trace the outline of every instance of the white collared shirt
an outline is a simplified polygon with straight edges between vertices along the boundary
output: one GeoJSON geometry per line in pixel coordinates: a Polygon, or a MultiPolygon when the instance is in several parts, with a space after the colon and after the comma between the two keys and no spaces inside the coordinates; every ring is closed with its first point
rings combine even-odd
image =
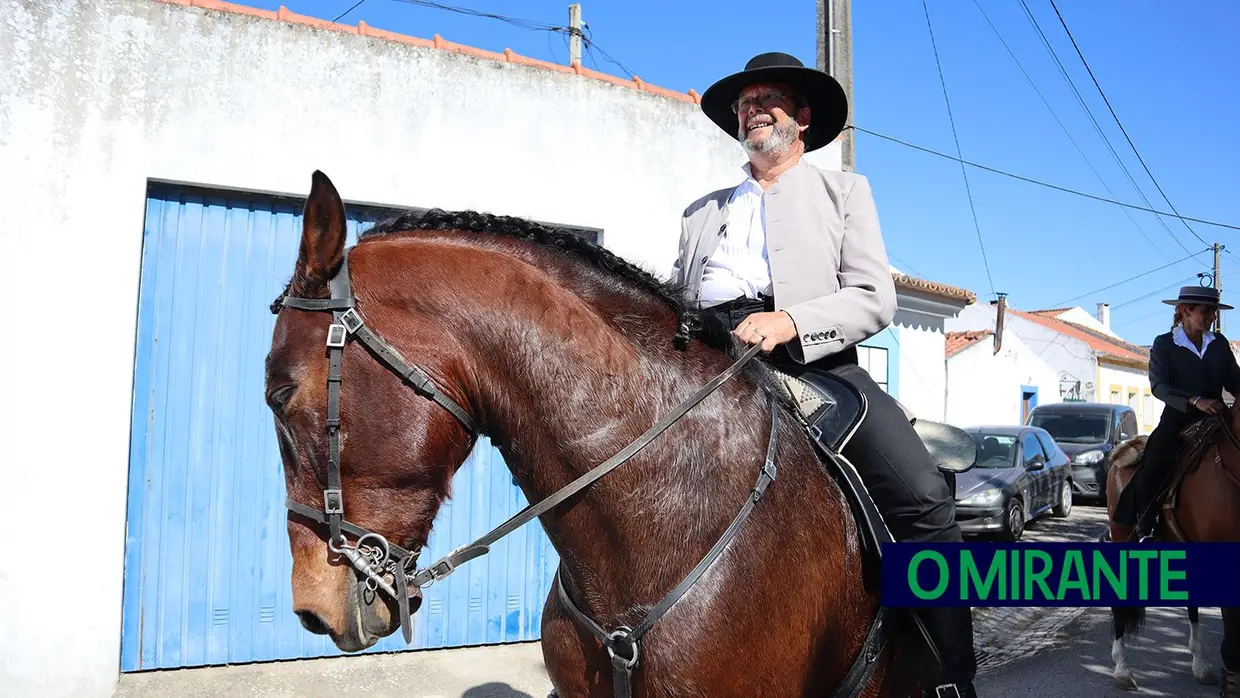
{"type": "Polygon", "coordinates": [[[771,294],[771,277],[766,245],[766,228],[764,190],[753,177],[748,162],[742,167],[746,178],[732,193],[727,206],[726,230],[715,252],[704,267],[700,298],[701,307],[709,307],[743,296],[756,300],[760,294],[771,294]]]}
{"type": "Polygon", "coordinates": [[[1188,337],[1182,325],[1176,325],[1173,334],[1174,344],[1187,348],[1200,358],[1204,358],[1204,354],[1215,335],[1209,331],[1203,331],[1201,348],[1199,350],[1188,337]]]}

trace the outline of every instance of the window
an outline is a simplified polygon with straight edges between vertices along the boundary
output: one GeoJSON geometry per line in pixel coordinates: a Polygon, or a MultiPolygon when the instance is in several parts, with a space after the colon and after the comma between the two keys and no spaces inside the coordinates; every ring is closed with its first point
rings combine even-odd
{"type": "Polygon", "coordinates": [[[1138,432],[1137,421],[1135,413],[1131,412],[1123,412],[1121,419],[1121,428],[1120,432],[1122,437],[1131,438],[1137,436],[1138,432]]]}
{"type": "Polygon", "coordinates": [[[1120,392],[1117,390],[1112,390],[1110,393],[1110,404],[1115,405],[1121,404],[1120,399],[1120,392]]]}
{"type": "Polygon", "coordinates": [[[1006,469],[1015,466],[1016,438],[1010,435],[973,432],[971,435],[978,450],[976,469],[1006,469]]]}
{"type": "Polygon", "coordinates": [[[1058,446],[1046,432],[1033,432],[1037,437],[1047,454],[1056,454],[1058,451],[1058,446]]]}
{"type": "Polygon", "coordinates": [[[888,382],[888,370],[889,352],[886,348],[861,345],[857,347],[859,365],[870,374],[871,378],[875,381],[884,392],[890,392],[888,382]]]}
{"type": "Polygon", "coordinates": [[[1144,426],[1149,427],[1153,426],[1154,415],[1153,410],[1152,396],[1148,391],[1144,395],[1144,408],[1142,412],[1144,426]]]}
{"type": "Polygon", "coordinates": [[[1025,434],[1022,440],[1022,457],[1025,465],[1029,465],[1036,456],[1042,456],[1045,461],[1046,457],[1034,433],[1030,432],[1025,434]]]}

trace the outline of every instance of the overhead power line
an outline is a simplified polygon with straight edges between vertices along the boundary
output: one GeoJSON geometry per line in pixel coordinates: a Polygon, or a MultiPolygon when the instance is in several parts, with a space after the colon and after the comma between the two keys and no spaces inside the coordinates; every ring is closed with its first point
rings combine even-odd
{"type": "Polygon", "coordinates": [[[567,27],[541,22],[510,17],[508,16],[439,3],[432,0],[397,0],[403,3],[437,9],[475,17],[498,20],[526,30],[562,32],[569,31],[567,27]]]}
{"type": "Polygon", "coordinates": [[[337,22],[345,16],[349,14],[363,4],[367,0],[359,0],[345,11],[336,17],[331,21],[337,22]]]}
{"type": "MultiPolygon", "coordinates": [[[[975,5],[1026,79],[1082,158],[1093,172],[1101,184],[1113,198],[1118,198],[1073,137],[1071,133],[1050,104],[992,21],[978,0],[974,0],[975,5]]],[[[1126,216],[1138,231],[1164,259],[1170,261],[1170,257],[1162,251],[1145,230],[1137,222],[1128,209],[1121,206],[1119,210],[1126,216]]],[[[1172,235],[1172,239],[1183,247],[1179,240],[1172,235]]]]}
{"type": "MultiPolygon", "coordinates": [[[[1178,212],[1154,177],[1130,138],[1088,64],[1076,41],[1059,11],[1053,0],[1049,0],[1066,33],[1071,41],[1077,54],[1111,114],[1148,176],[1173,212],[1178,216],[1178,212]]],[[[1184,219],[1180,218],[1185,227],[1203,244],[1209,244],[1189,226],[1184,219]]]]}
{"type": "Polygon", "coordinates": [[[1149,270],[1115,283],[1093,290],[1070,299],[1053,304],[1052,307],[1061,307],[1069,303],[1089,296],[1121,285],[1144,277],[1172,266],[1177,263],[1189,260],[1196,256],[1207,252],[1211,252],[1213,248],[1211,247],[1165,265],[1149,270]]]}
{"type": "MultiPolygon", "coordinates": [[[[929,34],[943,92],[948,115],[958,156],[962,154],[943,72],[926,0],[922,0],[929,34]]],[[[967,196],[984,264],[991,290],[991,295],[995,296],[995,289],[973,200],[966,170],[961,159],[961,170],[964,181],[967,196]]]]}
{"type": "Polygon", "coordinates": [[[849,123],[845,128],[852,129],[917,150],[983,170],[1018,180],[1086,198],[1172,218],[1176,218],[1222,228],[1240,231],[1240,226],[1217,222],[1161,211],[1095,195],[1009,172],[963,159],[858,126],[849,123]]]}
{"type": "MultiPolygon", "coordinates": [[[[1152,209],[1153,205],[1146,196],[1143,189],[1138,185],[1131,171],[1122,159],[1085,100],[1079,89],[1064,65],[1058,54],[1028,6],[1026,0],[1018,0],[1028,20],[1065,81],[1090,122],[1119,167],[1145,204],[1152,209]]],[[[1157,218],[1157,222],[1164,230],[1185,252],[1189,251],[1182,241],[1174,234],[1163,219],[1157,218]]]]}

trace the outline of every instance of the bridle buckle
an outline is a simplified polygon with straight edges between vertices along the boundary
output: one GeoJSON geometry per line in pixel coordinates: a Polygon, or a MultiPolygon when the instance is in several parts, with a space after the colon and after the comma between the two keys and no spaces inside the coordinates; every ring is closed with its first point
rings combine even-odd
{"type": "Polygon", "coordinates": [[[363,327],[364,323],[360,317],[352,307],[340,314],[340,321],[344,326],[348,333],[354,333],[363,327]]]}
{"type": "Polygon", "coordinates": [[[329,326],[328,331],[326,346],[330,348],[343,348],[346,342],[348,331],[346,325],[333,323],[329,326]]]}
{"type": "Polygon", "coordinates": [[[328,489],[324,491],[324,513],[329,515],[336,514],[343,515],[344,511],[343,507],[342,492],[338,489],[328,489]]]}

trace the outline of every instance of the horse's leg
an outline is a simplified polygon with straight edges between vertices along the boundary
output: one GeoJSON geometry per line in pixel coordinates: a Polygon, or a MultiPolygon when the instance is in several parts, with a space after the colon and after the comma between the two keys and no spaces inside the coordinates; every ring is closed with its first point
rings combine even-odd
{"type": "Polygon", "coordinates": [[[1240,608],[1221,608],[1223,623],[1223,640],[1221,644],[1221,653],[1224,675],[1224,686],[1223,695],[1229,698],[1240,694],[1240,682],[1237,675],[1240,670],[1240,608]]]}
{"type": "Polygon", "coordinates": [[[1199,609],[1195,607],[1188,607],[1188,613],[1190,625],[1189,646],[1192,657],[1192,673],[1195,680],[1201,684],[1214,684],[1219,680],[1212,670],[1206,657],[1199,626],[1199,609]]]}
{"type": "Polygon", "coordinates": [[[1127,663],[1124,638],[1129,631],[1135,632],[1139,626],[1144,615],[1144,609],[1131,607],[1113,607],[1112,612],[1114,636],[1111,655],[1114,663],[1113,680],[1115,686],[1124,690],[1137,691],[1138,686],[1127,663]]]}

